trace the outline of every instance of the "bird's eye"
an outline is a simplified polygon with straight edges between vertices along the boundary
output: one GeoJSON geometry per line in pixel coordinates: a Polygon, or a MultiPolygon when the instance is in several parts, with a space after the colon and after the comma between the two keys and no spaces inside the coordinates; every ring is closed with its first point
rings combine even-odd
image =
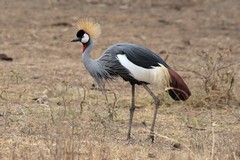
{"type": "Polygon", "coordinates": [[[83,43],[87,43],[89,40],[89,35],[85,33],[82,37],[81,42],[83,43]]]}

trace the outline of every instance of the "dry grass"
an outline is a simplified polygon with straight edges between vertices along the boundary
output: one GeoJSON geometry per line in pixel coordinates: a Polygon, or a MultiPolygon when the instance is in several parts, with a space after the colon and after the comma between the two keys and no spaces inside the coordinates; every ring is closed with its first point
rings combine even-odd
{"type": "MultiPolygon", "coordinates": [[[[137,109],[134,119],[133,134],[134,140],[129,143],[125,140],[127,131],[128,113],[130,98],[130,89],[119,90],[129,84],[123,84],[117,86],[113,85],[111,91],[107,91],[105,95],[91,86],[87,86],[75,77],[56,83],[52,83],[40,93],[33,95],[38,95],[38,97],[33,97],[29,89],[23,88],[16,90],[15,87],[24,85],[24,80],[19,73],[11,71],[3,76],[4,82],[4,86],[1,90],[1,105],[3,109],[1,112],[1,130],[2,134],[1,139],[1,158],[14,159],[239,159],[239,113],[238,108],[231,107],[228,103],[224,103],[225,109],[218,109],[219,100],[213,99],[199,99],[196,95],[196,91],[193,90],[193,95],[190,101],[186,103],[182,102],[176,103],[164,96],[162,105],[159,112],[156,133],[156,142],[153,144],[147,140],[148,130],[151,122],[152,114],[153,102],[147,94],[141,87],[137,88],[138,97],[137,104],[137,109]],[[211,104],[211,110],[192,104],[199,104],[200,102],[204,104],[211,104]],[[112,90],[119,91],[113,94],[112,90]],[[235,118],[231,112],[234,112],[235,118]]],[[[201,90],[207,84],[203,81],[195,90],[201,90]]],[[[207,96],[212,97],[212,91],[207,96]]],[[[202,93],[201,97],[207,95],[202,93]]]]}
{"type": "Polygon", "coordinates": [[[239,6],[237,1],[188,1],[158,1],[152,0],[151,3],[138,1],[122,1],[116,4],[111,1],[105,0],[98,1],[94,0],[82,1],[72,0],[46,1],[48,2],[27,0],[23,3],[15,0],[2,0],[0,7],[0,28],[1,37],[0,52],[14,58],[12,62],[0,61],[0,159],[26,160],[31,159],[68,159],[99,159],[103,160],[114,159],[162,159],[167,160],[182,159],[197,160],[208,159],[225,160],[240,159],[240,140],[239,81],[239,28],[239,6]],[[130,143],[126,140],[131,94],[129,84],[119,79],[106,86],[108,90],[105,95],[93,85],[94,81],[86,71],[80,61],[81,46],[68,43],[76,31],[71,22],[76,20],[75,16],[93,16],[102,25],[103,33],[95,45],[93,57],[97,57],[110,44],[118,42],[132,42],[142,44],[165,57],[169,64],[183,76],[192,91],[192,95],[187,102],[175,102],[155,87],[151,86],[155,93],[161,98],[162,105],[159,109],[155,132],[156,140],[153,144],[147,139],[152,119],[154,102],[146,91],[140,86],[136,88],[137,106],[132,127],[133,139],[130,143]]]}
{"type": "Polygon", "coordinates": [[[233,91],[234,84],[236,71],[235,72],[234,67],[238,64],[230,59],[231,55],[231,49],[223,49],[215,53],[208,53],[203,51],[197,55],[200,57],[196,61],[192,67],[188,67],[192,69],[185,69],[195,74],[197,79],[201,80],[201,85],[195,89],[199,89],[199,98],[202,99],[197,101],[200,101],[196,103],[194,102],[196,107],[210,107],[208,108],[215,107],[237,106],[240,104],[237,99],[233,91]]]}

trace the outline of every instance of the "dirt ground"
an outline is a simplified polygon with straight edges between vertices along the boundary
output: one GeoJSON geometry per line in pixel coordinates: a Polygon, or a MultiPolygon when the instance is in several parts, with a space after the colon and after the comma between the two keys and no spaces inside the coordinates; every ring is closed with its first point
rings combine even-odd
{"type": "Polygon", "coordinates": [[[239,92],[240,64],[240,1],[236,0],[161,0],[122,0],[118,1],[104,0],[48,0],[44,1],[36,0],[0,0],[0,54],[5,54],[13,60],[0,59],[0,159],[120,159],[216,159],[225,160],[240,159],[240,96],[239,92]],[[91,17],[100,23],[102,30],[101,36],[96,40],[92,58],[97,58],[109,45],[120,42],[131,42],[145,46],[161,56],[174,69],[183,77],[192,92],[191,98],[185,102],[174,102],[163,92],[151,86],[155,93],[160,97],[162,105],[159,109],[156,127],[156,141],[152,144],[147,138],[151,122],[154,104],[152,99],[141,86],[137,86],[137,107],[132,127],[133,139],[129,143],[126,139],[131,93],[129,84],[120,79],[115,80],[108,85],[106,96],[96,89],[95,83],[85,69],[81,61],[82,44],[70,43],[77,31],[75,24],[78,18],[91,17]]]}

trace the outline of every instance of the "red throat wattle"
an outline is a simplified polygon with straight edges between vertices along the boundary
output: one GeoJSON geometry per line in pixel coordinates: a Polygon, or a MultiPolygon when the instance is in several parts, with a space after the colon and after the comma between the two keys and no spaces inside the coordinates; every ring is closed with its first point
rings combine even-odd
{"type": "Polygon", "coordinates": [[[87,44],[83,44],[83,52],[84,52],[87,46],[87,44]]]}

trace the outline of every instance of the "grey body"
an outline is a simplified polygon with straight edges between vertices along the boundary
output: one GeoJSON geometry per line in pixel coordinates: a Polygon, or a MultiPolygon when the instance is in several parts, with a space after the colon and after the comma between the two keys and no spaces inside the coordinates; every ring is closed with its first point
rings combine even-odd
{"type": "Polygon", "coordinates": [[[144,83],[147,84],[147,82],[136,80],[131,74],[124,66],[122,66],[117,57],[118,54],[125,54],[129,60],[135,64],[144,68],[150,68],[154,66],[159,66],[159,64],[161,64],[168,68],[170,67],[158,56],[153,52],[144,47],[135,44],[127,43],[120,43],[110,46],[98,59],[94,60],[91,59],[89,54],[92,49],[94,44],[92,40],[90,40],[88,46],[84,52],[82,56],[82,59],[85,66],[91,75],[96,81],[101,89],[103,89],[103,81],[106,80],[111,80],[118,76],[122,77],[125,81],[129,81],[132,84],[138,84],[140,85],[144,83]]]}
{"type": "Polygon", "coordinates": [[[126,43],[122,43],[116,44],[108,48],[102,55],[102,56],[95,60],[90,59],[90,52],[93,48],[94,42],[90,39],[85,50],[84,51],[82,57],[83,62],[86,68],[98,84],[101,89],[105,89],[104,88],[103,80],[111,80],[118,76],[122,77],[125,81],[129,81],[132,86],[132,100],[130,110],[130,115],[128,132],[127,137],[128,141],[131,137],[131,129],[135,107],[135,84],[143,85],[143,86],[147,91],[153,98],[155,103],[155,107],[154,111],[153,120],[151,127],[149,138],[151,138],[154,142],[154,129],[157,113],[158,108],[160,104],[159,100],[147,86],[145,82],[140,81],[134,78],[126,68],[122,66],[117,57],[118,54],[124,54],[130,59],[135,59],[136,66],[139,63],[143,65],[142,67],[149,68],[153,66],[159,66],[159,63],[163,64],[166,68],[168,66],[161,58],[151,51],[143,47],[133,44],[126,43]],[[143,60],[146,63],[142,63],[143,60]]]}

